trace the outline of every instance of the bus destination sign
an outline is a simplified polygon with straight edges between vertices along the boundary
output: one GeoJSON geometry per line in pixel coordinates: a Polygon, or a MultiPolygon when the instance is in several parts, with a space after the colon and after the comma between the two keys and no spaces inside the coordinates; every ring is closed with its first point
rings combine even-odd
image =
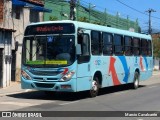
{"type": "Polygon", "coordinates": [[[49,23],[51,24],[45,24],[41,25],[43,24],[32,25],[28,26],[25,31],[25,36],[30,35],[39,35],[54,34],[71,34],[75,33],[75,29],[74,24],[70,23],[51,23],[53,24],[49,23]]]}
{"type": "Polygon", "coordinates": [[[42,27],[37,27],[35,28],[37,32],[47,32],[54,31],[52,32],[57,31],[63,31],[63,26],[40,26],[42,27]]]}

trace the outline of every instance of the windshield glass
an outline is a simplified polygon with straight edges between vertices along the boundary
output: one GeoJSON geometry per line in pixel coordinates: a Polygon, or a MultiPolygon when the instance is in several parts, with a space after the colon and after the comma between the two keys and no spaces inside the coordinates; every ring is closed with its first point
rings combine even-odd
{"type": "Polygon", "coordinates": [[[42,36],[26,37],[24,38],[23,47],[23,54],[22,61],[23,59],[23,64],[31,66],[44,67],[51,67],[62,66],[66,66],[70,65],[74,62],[75,58],[75,37],[70,35],[58,35],[56,36],[42,36]]]}

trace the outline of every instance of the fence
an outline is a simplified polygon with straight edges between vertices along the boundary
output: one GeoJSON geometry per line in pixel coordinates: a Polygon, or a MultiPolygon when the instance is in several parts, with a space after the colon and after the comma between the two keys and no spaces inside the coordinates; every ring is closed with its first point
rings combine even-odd
{"type": "MultiPolygon", "coordinates": [[[[110,26],[116,28],[127,30],[134,30],[135,32],[139,32],[140,30],[140,28],[138,24],[138,20],[133,21],[129,19],[129,17],[124,18],[120,17],[118,13],[115,16],[108,13],[107,14],[107,9],[105,9],[102,11],[96,9],[96,7],[91,5],[90,2],[88,5],[87,3],[85,4],[78,2],[77,1],[76,8],[76,20],[86,22],[95,23],[93,24],[98,24],[106,26],[110,26]]],[[[65,20],[69,19],[70,13],[70,3],[66,1],[62,0],[55,0],[53,1],[49,0],[45,0],[45,7],[52,9],[52,13],[45,13],[44,15],[44,19],[45,21],[52,20],[65,20]]]]}

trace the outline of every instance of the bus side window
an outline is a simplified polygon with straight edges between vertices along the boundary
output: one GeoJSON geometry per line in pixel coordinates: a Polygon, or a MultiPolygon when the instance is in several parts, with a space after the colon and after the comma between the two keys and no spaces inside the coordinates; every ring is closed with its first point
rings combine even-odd
{"type": "Polygon", "coordinates": [[[82,48],[82,54],[85,55],[89,55],[89,35],[85,34],[83,35],[82,48]]]}
{"type": "Polygon", "coordinates": [[[139,56],[140,54],[140,39],[138,38],[133,38],[133,53],[135,56],[139,56]]]}
{"type": "Polygon", "coordinates": [[[150,39],[148,42],[148,55],[151,56],[152,56],[152,44],[150,39]]]}
{"type": "Polygon", "coordinates": [[[127,36],[125,36],[124,39],[124,54],[127,56],[132,55],[132,38],[127,36]]]}
{"type": "Polygon", "coordinates": [[[105,56],[109,55],[112,55],[113,53],[113,35],[109,33],[103,33],[103,37],[102,35],[103,41],[103,55],[107,55],[105,56]]]}
{"type": "Polygon", "coordinates": [[[89,35],[87,34],[80,34],[82,35],[78,35],[78,44],[82,45],[81,46],[82,56],[90,55],[89,54],[89,35]]]}
{"type": "Polygon", "coordinates": [[[142,39],[141,42],[141,52],[142,56],[147,56],[148,54],[148,41],[146,39],[142,39]]]}
{"type": "Polygon", "coordinates": [[[92,55],[101,55],[102,50],[101,47],[102,47],[101,44],[101,32],[97,31],[91,31],[91,45],[92,55]]]}
{"type": "Polygon", "coordinates": [[[90,48],[89,35],[87,34],[81,34],[79,35],[78,36],[78,44],[82,45],[81,46],[81,50],[82,54],[78,56],[78,64],[85,63],[89,62],[90,58],[90,48]]]}
{"type": "Polygon", "coordinates": [[[123,55],[123,36],[121,35],[115,34],[113,39],[114,47],[114,54],[117,55],[123,55]]]}

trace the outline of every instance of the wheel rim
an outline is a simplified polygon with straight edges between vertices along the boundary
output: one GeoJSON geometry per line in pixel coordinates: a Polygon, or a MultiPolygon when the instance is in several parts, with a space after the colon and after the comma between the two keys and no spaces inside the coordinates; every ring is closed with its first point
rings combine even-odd
{"type": "Polygon", "coordinates": [[[138,79],[136,77],[135,82],[135,87],[138,87],[138,79]]]}
{"type": "Polygon", "coordinates": [[[92,83],[92,87],[90,91],[92,97],[96,97],[98,93],[98,88],[99,90],[97,81],[94,80],[92,83]]]}
{"type": "Polygon", "coordinates": [[[138,88],[139,84],[139,76],[137,72],[135,75],[134,88],[138,88]]]}
{"type": "Polygon", "coordinates": [[[93,81],[92,84],[92,89],[93,91],[97,91],[98,89],[98,85],[96,81],[93,81]]]}

